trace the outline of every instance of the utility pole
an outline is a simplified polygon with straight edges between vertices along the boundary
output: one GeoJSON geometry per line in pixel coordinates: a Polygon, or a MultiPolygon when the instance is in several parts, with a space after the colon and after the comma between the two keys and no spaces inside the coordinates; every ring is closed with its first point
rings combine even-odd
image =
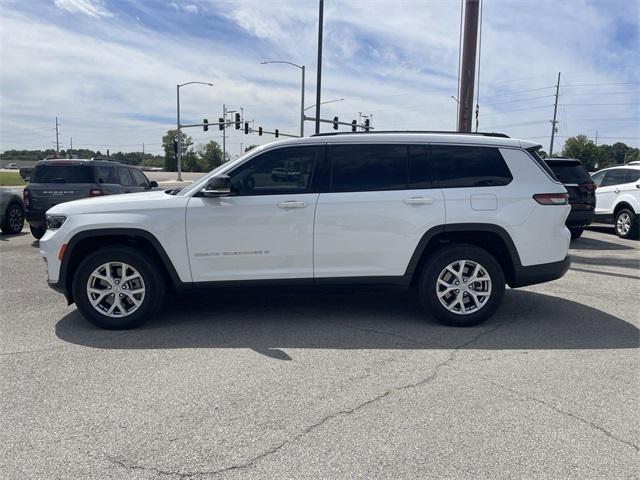
{"type": "Polygon", "coordinates": [[[319,0],[319,18],[318,35],[317,58],[317,72],[316,95],[316,110],[315,133],[320,134],[320,117],[321,95],[321,81],[322,59],[323,28],[323,12],[324,0],[319,0]]]}
{"type": "Polygon", "coordinates": [[[595,144],[597,147],[598,143],[598,131],[596,131],[595,136],[595,144]]]}
{"type": "Polygon", "coordinates": [[[55,118],[56,142],[56,152],[59,153],[59,132],[58,127],[59,127],[57,115],[55,118]]]}
{"type": "Polygon", "coordinates": [[[465,0],[463,49],[460,84],[460,92],[458,132],[471,132],[473,111],[474,93],[475,73],[477,49],[477,42],[479,18],[479,4],[480,0],[465,0]]]}
{"type": "Polygon", "coordinates": [[[142,151],[144,157],[145,154],[145,144],[143,141],[142,146],[142,151]]]}
{"type": "Polygon", "coordinates": [[[72,152],[73,148],[73,140],[71,136],[70,138],[70,142],[69,155],[70,156],[72,152]]]}
{"type": "Polygon", "coordinates": [[[558,73],[557,81],[555,97],[554,107],[553,120],[551,121],[552,125],[551,137],[550,141],[549,156],[551,157],[553,153],[554,140],[556,131],[556,124],[558,123],[557,119],[557,109],[558,103],[559,91],[561,72],[558,73]]]}
{"type": "Polygon", "coordinates": [[[178,84],[176,89],[177,95],[177,131],[176,135],[177,147],[177,166],[178,170],[177,181],[182,183],[181,166],[182,153],[181,150],[181,135],[180,112],[180,85],[178,84]]]}
{"type": "Polygon", "coordinates": [[[240,145],[240,156],[242,156],[243,152],[243,142],[241,142],[240,145]]]}

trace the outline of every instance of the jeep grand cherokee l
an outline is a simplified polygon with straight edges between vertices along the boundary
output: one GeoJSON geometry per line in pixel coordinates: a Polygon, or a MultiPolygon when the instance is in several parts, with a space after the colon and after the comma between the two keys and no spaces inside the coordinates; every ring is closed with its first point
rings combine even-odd
{"type": "Polygon", "coordinates": [[[267,284],[389,286],[408,289],[414,284],[423,306],[447,325],[472,326],[491,316],[499,306],[507,284],[516,287],[553,280],[563,276],[570,264],[568,253],[570,234],[564,223],[570,210],[567,191],[535,153],[539,145],[498,134],[359,133],[315,136],[272,143],[254,149],[235,161],[227,162],[186,188],[76,201],[55,206],[47,212],[48,229],[39,245],[45,258],[49,284],[72,301],[89,321],[108,329],[131,328],[156,315],[168,288],[267,284]],[[274,179],[272,171],[294,165],[297,175],[274,179]]]}

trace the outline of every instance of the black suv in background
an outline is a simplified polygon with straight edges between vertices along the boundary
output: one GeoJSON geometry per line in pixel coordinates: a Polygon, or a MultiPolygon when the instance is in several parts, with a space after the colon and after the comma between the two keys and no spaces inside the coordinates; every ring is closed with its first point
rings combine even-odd
{"type": "Polygon", "coordinates": [[[576,239],[581,236],[586,226],[590,225],[595,215],[596,195],[595,196],[596,185],[580,160],[561,157],[550,157],[545,159],[546,164],[550,167],[559,181],[563,183],[569,194],[569,202],[571,206],[571,211],[566,221],[566,226],[570,230],[572,239],[576,239]]]}
{"type": "Polygon", "coordinates": [[[67,160],[61,159],[48,159],[39,161],[36,165],[24,190],[23,195],[26,212],[26,218],[30,226],[31,232],[36,239],[40,239],[46,231],[45,211],[57,204],[83,198],[115,194],[138,192],[151,189],[158,186],[157,182],[149,180],[139,168],[110,161],[78,159],[67,160]]]}

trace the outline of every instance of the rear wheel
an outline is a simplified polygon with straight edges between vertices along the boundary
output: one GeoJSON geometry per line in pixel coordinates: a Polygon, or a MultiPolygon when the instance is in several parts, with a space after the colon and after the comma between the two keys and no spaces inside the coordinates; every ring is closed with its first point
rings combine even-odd
{"type": "Polygon", "coordinates": [[[35,227],[30,225],[30,230],[32,235],[37,239],[41,239],[44,235],[46,231],[46,228],[42,227],[35,227]]]}
{"type": "Polygon", "coordinates": [[[420,300],[424,308],[443,323],[454,326],[471,326],[479,324],[491,316],[497,309],[503,297],[505,288],[505,278],[501,266],[494,257],[485,250],[472,245],[460,244],[445,247],[434,253],[428,260],[420,278],[419,289],[420,300]]]}
{"type": "Polygon", "coordinates": [[[146,255],[130,247],[108,247],[97,251],[85,258],[76,270],[73,280],[73,295],[78,308],[85,318],[99,327],[107,329],[128,329],[137,327],[154,315],[161,306],[165,290],[164,276],[154,261],[146,255]]]}
{"type": "Polygon", "coordinates": [[[12,203],[7,209],[2,223],[0,226],[1,231],[8,235],[16,234],[21,232],[23,228],[25,215],[24,210],[20,204],[16,203],[12,203]]]}
{"type": "Polygon", "coordinates": [[[570,231],[571,235],[571,239],[577,239],[583,234],[584,230],[584,228],[571,228],[570,231]]]}
{"type": "Polygon", "coordinates": [[[615,227],[616,233],[620,238],[631,239],[637,239],[639,235],[639,227],[637,217],[635,213],[632,210],[624,208],[619,211],[616,215],[615,222],[615,227]]]}

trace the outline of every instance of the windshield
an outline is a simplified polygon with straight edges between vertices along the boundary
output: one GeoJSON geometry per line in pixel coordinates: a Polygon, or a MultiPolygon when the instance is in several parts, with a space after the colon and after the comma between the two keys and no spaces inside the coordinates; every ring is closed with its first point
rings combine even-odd
{"type": "Polygon", "coordinates": [[[30,178],[30,183],[94,183],[94,178],[92,166],[78,165],[59,165],[45,164],[36,166],[30,178]]]}

